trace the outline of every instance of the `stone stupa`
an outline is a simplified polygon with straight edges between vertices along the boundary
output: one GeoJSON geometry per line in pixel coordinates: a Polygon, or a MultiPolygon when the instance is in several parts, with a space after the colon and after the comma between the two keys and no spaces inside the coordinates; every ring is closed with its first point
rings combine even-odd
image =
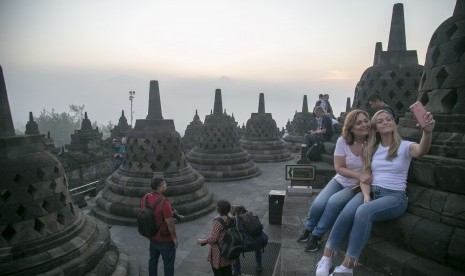
{"type": "Polygon", "coordinates": [[[280,133],[276,123],[271,113],[265,113],[265,107],[264,94],[260,92],[259,97],[258,113],[252,113],[250,118],[247,122],[246,129],[243,138],[239,140],[242,147],[250,154],[253,161],[258,162],[280,162],[290,160],[294,158],[281,140],[282,135],[280,133]]]}
{"type": "MultiPolygon", "coordinates": [[[[426,55],[425,64],[417,97],[433,114],[436,121],[431,148],[427,156],[413,159],[409,170],[407,192],[409,202],[407,212],[398,219],[381,223],[375,223],[373,230],[374,236],[359,261],[391,275],[465,275],[465,93],[465,0],[458,0],[452,17],[443,22],[432,35],[426,55]]],[[[408,111],[405,117],[400,119],[399,132],[404,139],[419,142],[421,131],[415,127],[416,122],[408,111]]]]}
{"type": "Polygon", "coordinates": [[[373,65],[365,70],[356,86],[352,108],[355,109],[361,109],[369,111],[372,115],[376,110],[372,110],[368,103],[368,99],[372,94],[376,94],[380,95],[384,102],[393,108],[402,116],[409,110],[409,106],[415,101],[418,87],[423,66],[419,65],[416,50],[407,50],[406,42],[403,4],[398,3],[394,5],[393,10],[387,51],[382,51],[382,45],[379,41],[376,46],[373,65]]]}
{"type": "Polygon", "coordinates": [[[212,114],[205,117],[204,124],[199,145],[187,154],[186,157],[192,167],[198,171],[205,177],[206,181],[233,181],[251,178],[259,175],[261,171],[252,160],[247,152],[240,146],[236,128],[236,123],[232,117],[223,113],[221,90],[216,88],[215,95],[214,109],[212,114]]]}
{"type": "Polygon", "coordinates": [[[0,68],[0,136],[0,174],[2,178],[0,186],[0,275],[111,275],[117,266],[120,256],[118,251],[111,241],[110,233],[107,226],[84,214],[74,205],[69,194],[67,177],[59,160],[52,154],[44,149],[44,135],[39,135],[35,128],[26,135],[15,135],[2,69],[0,68]]]}
{"type": "Polygon", "coordinates": [[[300,112],[296,112],[293,119],[290,124],[290,128],[288,125],[287,127],[289,134],[283,139],[285,144],[288,149],[294,152],[299,152],[303,143],[304,145],[304,135],[307,131],[315,129],[317,125],[317,121],[314,115],[308,111],[308,106],[307,97],[305,94],[303,98],[302,111],[300,112]]]}
{"type": "Polygon", "coordinates": [[[182,139],[183,144],[184,146],[184,150],[186,153],[190,151],[192,149],[199,144],[200,140],[201,131],[203,126],[203,124],[198,114],[197,109],[196,111],[192,121],[190,123],[186,128],[185,133],[182,139]]]}
{"type": "Polygon", "coordinates": [[[167,197],[173,207],[183,216],[185,221],[200,217],[212,211],[215,206],[213,195],[204,188],[204,178],[187,163],[182,147],[181,138],[175,128],[173,120],[162,118],[161,105],[158,81],[151,81],[149,93],[148,114],[146,118],[136,120],[135,126],[128,139],[126,153],[122,166],[106,179],[105,186],[92,209],[94,215],[107,223],[123,225],[136,225],[136,215],[140,208],[140,200],[146,193],[151,192],[151,178],[160,177],[164,178],[168,186],[167,197]]]}
{"type": "Polygon", "coordinates": [[[110,129],[111,135],[110,140],[115,139],[119,140],[120,142],[122,137],[127,137],[129,136],[132,129],[130,125],[129,125],[126,116],[125,118],[124,110],[122,110],[121,113],[118,123],[111,131],[110,129]]]}

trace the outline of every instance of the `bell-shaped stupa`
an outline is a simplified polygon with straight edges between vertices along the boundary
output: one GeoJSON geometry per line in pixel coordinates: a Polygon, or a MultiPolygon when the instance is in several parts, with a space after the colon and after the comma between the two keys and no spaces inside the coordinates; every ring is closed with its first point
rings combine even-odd
{"type": "Polygon", "coordinates": [[[196,112],[193,118],[193,120],[186,128],[185,133],[182,139],[182,140],[184,147],[184,151],[187,153],[197,145],[199,144],[200,140],[201,131],[203,126],[203,124],[198,114],[197,109],[196,112]]]}
{"type": "Polygon", "coordinates": [[[423,66],[419,65],[416,50],[407,50],[406,41],[403,4],[399,3],[394,5],[393,10],[387,51],[382,51],[382,45],[379,41],[376,46],[373,66],[366,69],[356,86],[352,109],[361,109],[370,111],[370,113],[376,112],[370,108],[368,99],[371,95],[376,94],[380,95],[384,102],[390,106],[402,116],[409,110],[409,106],[415,101],[421,74],[423,66]]]}
{"type": "Polygon", "coordinates": [[[281,140],[282,135],[280,133],[276,123],[271,113],[265,113],[265,105],[264,94],[260,92],[259,97],[258,113],[252,113],[250,118],[247,122],[246,129],[243,138],[239,140],[241,145],[250,155],[253,161],[258,162],[280,162],[289,160],[293,158],[290,152],[281,140]]]}
{"type": "Polygon", "coordinates": [[[290,126],[285,126],[290,134],[283,138],[285,144],[288,149],[295,152],[300,151],[301,147],[304,142],[304,135],[307,131],[314,130],[317,125],[317,121],[314,115],[308,111],[308,106],[307,97],[305,94],[303,98],[302,111],[300,112],[296,112],[293,119],[290,124],[290,126]]]}
{"type": "Polygon", "coordinates": [[[182,147],[181,138],[174,125],[174,120],[162,118],[161,105],[158,81],[150,81],[148,114],[146,118],[136,120],[135,127],[128,138],[126,153],[122,167],[107,178],[104,189],[96,201],[97,205],[92,208],[93,214],[104,221],[112,224],[129,225],[136,225],[136,215],[140,208],[140,199],[147,193],[152,191],[150,184],[153,177],[160,177],[164,178],[168,186],[167,194],[165,194],[174,208],[183,215],[186,221],[194,219],[212,211],[214,207],[213,196],[204,188],[204,178],[187,163],[182,147]]]}
{"type": "MultiPolygon", "coordinates": [[[[433,113],[436,124],[433,134],[432,146],[428,154],[420,158],[414,158],[409,169],[407,195],[409,200],[407,212],[398,219],[381,223],[374,223],[375,242],[366,247],[360,261],[366,264],[371,264],[378,269],[383,269],[384,274],[397,275],[465,275],[465,134],[465,0],[458,0],[452,17],[443,22],[432,35],[428,48],[417,99],[423,102],[427,109],[433,113]]],[[[405,140],[420,141],[421,131],[415,127],[416,123],[409,112],[400,120],[399,132],[405,140]]]]}
{"type": "Polygon", "coordinates": [[[38,125],[34,120],[32,112],[29,112],[29,121],[27,122],[26,127],[25,134],[28,135],[36,135],[40,134],[39,131],[38,125]]]}
{"type": "Polygon", "coordinates": [[[132,130],[131,126],[129,125],[126,116],[125,118],[124,110],[122,110],[121,115],[119,119],[118,125],[117,125],[110,131],[111,133],[111,138],[109,139],[114,139],[121,140],[122,137],[128,137],[130,133],[132,130]]]}
{"type": "Polygon", "coordinates": [[[205,117],[204,124],[199,145],[186,155],[187,159],[193,168],[197,170],[205,177],[206,181],[232,181],[250,178],[260,175],[261,171],[251,159],[249,154],[240,146],[237,135],[236,127],[236,123],[232,117],[223,113],[221,90],[216,88],[215,95],[214,109],[212,114],[205,117]]]}
{"type": "Polygon", "coordinates": [[[84,214],[76,207],[71,199],[68,189],[68,182],[63,167],[57,158],[49,152],[44,150],[44,136],[37,132],[15,136],[3,73],[0,66],[0,136],[0,174],[2,178],[0,186],[0,275],[111,275],[118,263],[119,255],[118,251],[112,243],[109,230],[107,226],[84,214]]]}
{"type": "Polygon", "coordinates": [[[75,130],[75,134],[71,134],[71,143],[65,146],[68,151],[75,152],[80,152],[85,153],[94,152],[100,148],[101,148],[103,144],[102,137],[103,134],[98,131],[98,127],[93,130],[91,122],[88,118],[87,112],[85,112],[85,116],[82,121],[80,130],[75,130]]]}

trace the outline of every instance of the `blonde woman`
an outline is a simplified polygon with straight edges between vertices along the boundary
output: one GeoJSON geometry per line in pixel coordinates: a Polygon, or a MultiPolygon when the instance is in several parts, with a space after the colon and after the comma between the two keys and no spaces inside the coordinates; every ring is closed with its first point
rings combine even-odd
{"type": "Polygon", "coordinates": [[[406,211],[408,202],[406,192],[407,176],[411,159],[415,157],[421,157],[429,151],[432,139],[432,134],[435,124],[432,114],[428,111],[424,115],[427,123],[423,129],[423,133],[419,143],[402,140],[397,131],[397,127],[391,114],[384,110],[377,111],[371,121],[371,129],[363,163],[364,169],[372,172],[373,179],[371,185],[362,184],[363,194],[359,193],[349,201],[336,220],[329,236],[322,259],[319,261],[316,272],[317,276],[327,276],[332,265],[332,253],[341,246],[346,237],[350,234],[348,246],[345,257],[341,265],[336,267],[331,275],[352,275],[354,267],[370,236],[372,223],[378,221],[384,221],[399,217],[406,211]],[[371,197],[369,191],[366,187],[371,188],[371,197]]]}

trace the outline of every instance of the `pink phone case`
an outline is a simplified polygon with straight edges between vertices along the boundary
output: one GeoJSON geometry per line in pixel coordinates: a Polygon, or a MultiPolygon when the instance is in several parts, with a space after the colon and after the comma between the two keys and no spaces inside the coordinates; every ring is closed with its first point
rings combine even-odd
{"type": "Polygon", "coordinates": [[[422,116],[426,113],[426,111],[424,107],[420,101],[418,101],[416,102],[410,106],[410,110],[417,121],[420,125],[421,127],[425,127],[426,125],[426,118],[422,116]]]}

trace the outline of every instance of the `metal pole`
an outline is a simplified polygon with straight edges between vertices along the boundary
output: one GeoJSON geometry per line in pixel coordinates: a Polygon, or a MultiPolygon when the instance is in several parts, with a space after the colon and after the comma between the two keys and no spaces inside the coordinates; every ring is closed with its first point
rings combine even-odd
{"type": "Polygon", "coordinates": [[[129,99],[131,103],[131,127],[133,127],[133,99],[135,98],[134,94],[135,96],[135,91],[129,91],[129,95],[130,93],[129,99]]]}

